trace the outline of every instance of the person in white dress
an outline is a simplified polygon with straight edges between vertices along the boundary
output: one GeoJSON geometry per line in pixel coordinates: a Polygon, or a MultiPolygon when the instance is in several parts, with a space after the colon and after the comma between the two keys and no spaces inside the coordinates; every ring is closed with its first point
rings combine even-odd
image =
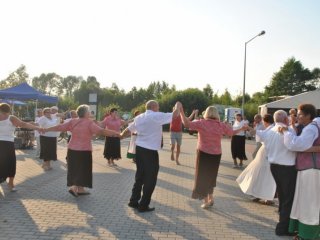
{"type": "MultiPolygon", "coordinates": [[[[276,184],[271,172],[270,168],[270,164],[267,159],[266,149],[263,143],[256,155],[254,159],[245,169],[238,177],[236,180],[239,185],[242,191],[246,194],[255,197],[254,201],[258,201],[263,198],[264,203],[269,205],[273,203],[272,201],[274,197],[276,189],[276,184]]],[[[273,118],[271,114],[267,114],[263,116],[263,124],[266,130],[257,130],[260,131],[269,131],[273,126],[273,118]]]]}
{"type": "Polygon", "coordinates": [[[301,104],[298,108],[298,123],[304,125],[301,135],[297,136],[284,129],[284,143],[287,148],[293,151],[298,151],[297,155],[296,168],[298,171],[294,198],[290,216],[289,233],[298,232],[298,237],[304,239],[320,239],[320,225],[319,221],[320,211],[320,152],[305,153],[303,152],[313,146],[320,146],[320,118],[314,119],[316,115],[316,108],[311,104],[301,104]]]}

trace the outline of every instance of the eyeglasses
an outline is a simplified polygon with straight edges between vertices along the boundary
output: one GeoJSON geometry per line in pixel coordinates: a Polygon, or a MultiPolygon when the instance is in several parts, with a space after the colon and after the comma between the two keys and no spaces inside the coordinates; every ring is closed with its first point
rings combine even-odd
{"type": "Polygon", "coordinates": [[[52,113],[49,111],[45,111],[44,113],[46,114],[47,113],[52,113]]]}

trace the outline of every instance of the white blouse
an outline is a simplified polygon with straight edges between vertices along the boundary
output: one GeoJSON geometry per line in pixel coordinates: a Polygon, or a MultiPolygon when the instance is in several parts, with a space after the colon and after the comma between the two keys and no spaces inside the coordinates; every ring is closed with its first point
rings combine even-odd
{"type": "MultiPolygon", "coordinates": [[[[43,116],[38,120],[38,124],[43,128],[47,128],[49,127],[56,126],[57,124],[57,120],[53,118],[51,119],[48,118],[44,116],[43,116]]],[[[45,132],[47,133],[42,134],[44,133],[40,134],[43,136],[50,137],[57,137],[57,132],[45,132]]]]}

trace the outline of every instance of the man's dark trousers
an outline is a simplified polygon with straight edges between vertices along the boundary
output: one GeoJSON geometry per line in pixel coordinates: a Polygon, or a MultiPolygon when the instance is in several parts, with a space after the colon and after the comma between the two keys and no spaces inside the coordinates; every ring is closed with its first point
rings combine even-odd
{"type": "Polygon", "coordinates": [[[288,230],[291,210],[293,202],[295,190],[296,182],[297,170],[296,172],[295,166],[288,166],[275,164],[271,164],[271,171],[277,186],[278,195],[279,201],[279,222],[276,227],[275,231],[277,235],[288,233],[288,230]]]}
{"type": "Polygon", "coordinates": [[[132,195],[130,199],[130,203],[135,204],[139,204],[139,208],[147,208],[150,203],[152,194],[156,185],[159,168],[159,156],[157,151],[148,149],[136,145],[136,163],[137,169],[135,177],[135,182],[132,191],[132,195]],[[141,191],[143,191],[143,194],[141,198],[141,191]]]}

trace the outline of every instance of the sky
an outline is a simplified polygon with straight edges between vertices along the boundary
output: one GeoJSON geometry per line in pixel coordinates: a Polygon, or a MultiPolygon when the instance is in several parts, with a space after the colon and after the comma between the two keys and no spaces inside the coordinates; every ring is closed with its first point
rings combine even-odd
{"type": "Polygon", "coordinates": [[[222,94],[226,88],[235,96],[242,94],[244,74],[244,55],[245,43],[263,30],[267,33],[247,43],[246,92],[250,94],[261,91],[269,84],[274,73],[278,71],[288,58],[293,57],[302,62],[303,66],[311,70],[316,67],[320,67],[320,1],[315,0],[178,0],[59,0],[12,0],[0,2],[0,80],[5,78],[22,64],[24,64],[31,79],[43,73],[55,72],[63,77],[70,75],[81,76],[95,76],[103,87],[110,87],[115,82],[121,90],[130,91],[132,87],[145,88],[153,81],[166,81],[170,86],[175,85],[177,90],[183,90],[189,88],[204,88],[208,83],[216,93],[222,94]]]}

